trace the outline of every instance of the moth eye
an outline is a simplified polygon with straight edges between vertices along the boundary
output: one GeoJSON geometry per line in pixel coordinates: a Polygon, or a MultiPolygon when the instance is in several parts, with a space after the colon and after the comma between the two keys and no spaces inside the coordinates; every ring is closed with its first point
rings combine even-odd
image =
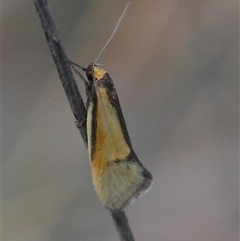
{"type": "Polygon", "coordinates": [[[86,76],[89,81],[93,81],[93,76],[92,78],[93,72],[93,63],[89,64],[89,65],[86,70],[86,76]]]}
{"type": "Polygon", "coordinates": [[[92,69],[87,69],[86,74],[87,78],[89,81],[93,81],[92,73],[93,75],[92,69]]]}

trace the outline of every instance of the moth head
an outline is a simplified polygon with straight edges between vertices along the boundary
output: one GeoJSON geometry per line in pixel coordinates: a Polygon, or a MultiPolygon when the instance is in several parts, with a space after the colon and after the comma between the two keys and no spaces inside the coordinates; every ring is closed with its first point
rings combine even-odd
{"type": "Polygon", "coordinates": [[[101,68],[99,64],[95,63],[91,63],[87,68],[86,71],[86,75],[90,85],[92,84],[94,80],[98,81],[102,80],[104,76],[106,73],[106,71],[102,68],[101,68]]]}

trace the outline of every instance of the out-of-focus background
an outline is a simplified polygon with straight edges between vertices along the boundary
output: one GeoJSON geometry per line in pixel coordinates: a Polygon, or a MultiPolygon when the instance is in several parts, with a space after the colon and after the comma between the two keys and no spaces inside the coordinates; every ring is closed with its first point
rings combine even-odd
{"type": "MultiPolygon", "coordinates": [[[[239,9],[237,0],[184,1],[180,0],[137,0],[132,3],[115,36],[99,61],[110,74],[115,83],[134,149],[142,163],[153,173],[154,185],[148,193],[126,209],[126,213],[133,231],[136,241],[237,241],[239,232],[238,185],[238,148],[238,99],[239,9]]],[[[81,240],[96,241],[119,240],[111,216],[101,205],[93,188],[87,152],[77,128],[46,43],[37,14],[32,1],[7,0],[2,2],[3,14],[3,71],[2,75],[3,139],[3,219],[3,241],[77,241],[81,240]]],[[[70,59],[85,66],[94,60],[110,35],[127,2],[106,0],[96,1],[51,0],[50,3],[63,44],[70,59]]],[[[84,98],[84,84],[76,77],[84,98]]]]}

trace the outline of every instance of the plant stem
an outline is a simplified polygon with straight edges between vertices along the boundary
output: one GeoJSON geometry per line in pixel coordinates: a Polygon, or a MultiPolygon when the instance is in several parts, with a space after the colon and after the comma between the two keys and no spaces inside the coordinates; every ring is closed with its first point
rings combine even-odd
{"type": "MultiPolygon", "coordinates": [[[[83,139],[86,146],[87,144],[87,134],[85,122],[86,109],[80,93],[73,75],[69,60],[66,55],[61,43],[61,42],[55,23],[54,19],[49,6],[47,0],[33,0],[35,6],[38,13],[47,42],[55,64],[60,78],[65,92],[69,102],[70,106],[83,139]]],[[[116,211],[111,213],[121,241],[134,241],[134,239],[126,216],[124,211],[116,211]]]]}

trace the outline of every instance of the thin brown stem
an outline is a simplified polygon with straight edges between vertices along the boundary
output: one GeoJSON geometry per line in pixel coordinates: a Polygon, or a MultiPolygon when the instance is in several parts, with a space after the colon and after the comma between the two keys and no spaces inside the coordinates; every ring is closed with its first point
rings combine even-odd
{"type": "MultiPolygon", "coordinates": [[[[84,142],[86,146],[87,140],[87,135],[85,121],[86,110],[81,95],[79,91],[71,69],[70,62],[67,57],[63,48],[61,42],[55,23],[54,19],[49,6],[47,0],[33,0],[35,6],[38,13],[47,42],[55,64],[60,78],[65,92],[69,102],[72,111],[75,118],[84,142]]],[[[134,239],[126,216],[123,211],[116,211],[111,213],[121,241],[134,241],[134,239]]]]}
{"type": "Polygon", "coordinates": [[[121,241],[134,241],[134,238],[132,233],[126,216],[124,211],[112,211],[111,213],[114,220],[115,225],[121,241]]]}
{"type": "Polygon", "coordinates": [[[60,38],[49,6],[47,0],[33,0],[40,19],[45,36],[51,53],[64,89],[74,116],[78,125],[85,145],[87,141],[86,128],[85,124],[79,125],[79,123],[83,123],[85,116],[86,109],[79,91],[71,69],[69,61],[62,46],[60,38]]]}

